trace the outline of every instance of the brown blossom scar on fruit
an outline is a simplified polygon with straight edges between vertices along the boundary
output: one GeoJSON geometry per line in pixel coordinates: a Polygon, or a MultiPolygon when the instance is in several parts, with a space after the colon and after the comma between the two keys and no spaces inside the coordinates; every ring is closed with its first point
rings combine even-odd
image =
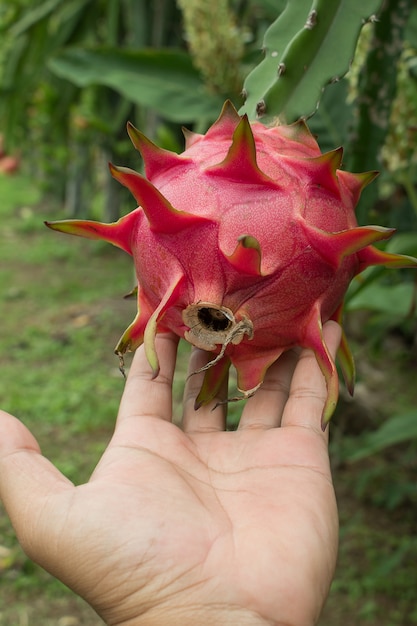
{"type": "Polygon", "coordinates": [[[238,345],[243,339],[246,334],[250,341],[253,337],[253,324],[249,318],[243,317],[240,321],[236,321],[233,312],[226,307],[206,302],[199,303],[190,305],[183,311],[182,315],[184,323],[188,326],[189,330],[185,331],[184,338],[198,348],[209,351],[215,350],[217,345],[222,345],[220,352],[216,357],[204,366],[191,374],[192,375],[208,370],[222,359],[229,344],[238,345]]]}

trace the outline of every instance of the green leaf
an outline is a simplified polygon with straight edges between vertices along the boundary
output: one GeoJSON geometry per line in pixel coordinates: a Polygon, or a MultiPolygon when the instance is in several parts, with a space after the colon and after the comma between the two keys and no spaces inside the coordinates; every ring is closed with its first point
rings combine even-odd
{"type": "Polygon", "coordinates": [[[10,29],[10,35],[17,37],[26,32],[38,23],[51,15],[60,6],[67,0],[46,0],[44,3],[40,4],[34,8],[29,10],[24,13],[22,18],[10,29]]]}
{"type": "Polygon", "coordinates": [[[411,283],[402,283],[394,285],[382,285],[376,282],[372,282],[348,300],[347,305],[347,310],[369,310],[388,314],[399,317],[406,317],[410,312],[412,307],[414,292],[414,285],[411,283]]]}
{"type": "Polygon", "coordinates": [[[322,152],[326,152],[336,148],[345,144],[349,131],[350,124],[352,120],[352,106],[347,103],[347,94],[348,88],[346,79],[343,79],[331,85],[324,92],[318,110],[309,121],[309,125],[310,131],[316,136],[322,152]]]}
{"type": "Polygon", "coordinates": [[[75,48],[68,48],[51,59],[48,65],[49,69],[58,76],[67,80],[80,87],[95,85],[104,85],[113,89],[132,102],[151,108],[168,120],[181,123],[188,122],[203,118],[215,119],[223,103],[223,97],[206,92],[200,73],[193,66],[189,55],[177,49],[157,49],[123,50],[112,48],[97,48],[93,49],[75,48]]]}
{"type": "Polygon", "coordinates": [[[396,253],[409,255],[417,257],[417,232],[410,232],[406,233],[396,233],[394,237],[388,241],[385,250],[392,253],[396,253]]]}
{"type": "Polygon", "coordinates": [[[358,121],[349,150],[349,158],[348,167],[353,171],[365,171],[375,169],[379,164],[379,152],[384,143],[389,126],[389,119],[393,100],[397,90],[397,66],[403,47],[403,39],[413,0],[405,0],[399,3],[395,0],[386,0],[378,20],[374,26],[369,50],[359,76],[359,91],[357,99],[357,111],[358,121]]]}
{"type": "Polygon", "coordinates": [[[248,97],[240,113],[247,113],[251,119],[262,116],[266,122],[277,116],[287,123],[311,116],[317,108],[323,88],[328,83],[338,79],[346,73],[355,50],[356,44],[362,25],[381,6],[381,0],[314,0],[311,5],[311,0],[288,0],[287,8],[266,32],[264,42],[265,58],[247,77],[243,88],[248,97]]]}
{"type": "Polygon", "coordinates": [[[417,410],[410,411],[393,417],[387,420],[378,430],[366,434],[359,438],[355,438],[355,450],[348,452],[344,455],[344,460],[352,462],[358,461],[381,451],[393,445],[394,445],[417,439],[417,410]]]}

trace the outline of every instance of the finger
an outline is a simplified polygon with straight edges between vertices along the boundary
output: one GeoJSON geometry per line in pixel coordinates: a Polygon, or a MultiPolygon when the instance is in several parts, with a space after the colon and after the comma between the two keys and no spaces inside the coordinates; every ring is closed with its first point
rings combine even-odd
{"type": "Polygon", "coordinates": [[[116,429],[132,417],[155,417],[168,421],[172,420],[172,384],[175,367],[178,342],[178,337],[170,333],[165,333],[156,336],[156,350],[160,364],[160,371],[154,379],[152,370],[147,360],[143,346],[138,348],[132,360],[120,406],[117,422],[116,429]]]}
{"type": "MultiPolygon", "coordinates": [[[[321,428],[321,416],[327,396],[326,382],[312,350],[304,349],[301,353],[293,377],[290,390],[290,395],[283,414],[282,427],[295,426],[311,428],[323,434],[321,428]]],[[[341,328],[336,322],[330,321],[323,326],[323,337],[331,356],[334,360],[341,337],[341,328]]]]}
{"type": "Polygon", "coordinates": [[[52,536],[53,515],[48,514],[50,507],[46,505],[52,501],[53,496],[59,493],[68,492],[74,488],[71,482],[59,472],[55,466],[42,456],[37,442],[30,432],[19,420],[4,412],[0,412],[0,497],[10,518],[20,542],[25,550],[32,558],[36,558],[36,535],[40,528],[47,528],[49,523],[49,530],[52,536]]]}
{"type": "Polygon", "coordinates": [[[191,352],[188,371],[188,378],[185,385],[183,400],[183,410],[182,427],[185,432],[190,433],[219,431],[225,429],[227,409],[227,381],[222,385],[217,396],[212,399],[209,404],[200,406],[196,411],[195,406],[196,399],[200,391],[204,378],[204,372],[195,373],[213,359],[213,354],[197,348],[193,348],[191,352]]]}
{"type": "Polygon", "coordinates": [[[263,428],[267,429],[280,426],[283,411],[289,395],[291,381],[298,358],[299,351],[295,349],[291,349],[281,355],[278,359],[267,371],[264,381],[261,386],[254,395],[247,401],[242,413],[239,425],[239,429],[252,428],[263,428]]]}

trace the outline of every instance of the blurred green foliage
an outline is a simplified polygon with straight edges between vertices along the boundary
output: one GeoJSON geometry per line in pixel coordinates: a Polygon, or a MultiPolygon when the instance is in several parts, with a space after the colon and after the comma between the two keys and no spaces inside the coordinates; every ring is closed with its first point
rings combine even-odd
{"type": "MultiPolygon", "coordinates": [[[[24,163],[41,184],[44,193],[66,200],[68,215],[88,215],[88,192],[99,186],[105,186],[108,204],[103,217],[115,219],[121,208],[117,185],[100,174],[106,161],[115,160],[128,165],[131,152],[125,129],[126,121],[130,119],[164,147],[181,149],[181,123],[203,130],[217,117],[229,87],[218,85],[215,91],[210,84],[210,68],[200,69],[188,51],[181,13],[174,0],[160,0],[150,3],[145,0],[47,0],[4,0],[0,6],[0,130],[9,149],[19,150],[24,163]]],[[[259,50],[263,31],[276,13],[267,1],[237,3],[233,8],[240,40],[242,72],[254,63],[250,55],[259,50]]],[[[211,59],[212,68],[221,68],[226,61],[217,55],[211,59]]],[[[226,95],[241,103],[239,91],[226,95]]],[[[211,15],[216,16],[215,6],[210,5],[211,15]]]]}

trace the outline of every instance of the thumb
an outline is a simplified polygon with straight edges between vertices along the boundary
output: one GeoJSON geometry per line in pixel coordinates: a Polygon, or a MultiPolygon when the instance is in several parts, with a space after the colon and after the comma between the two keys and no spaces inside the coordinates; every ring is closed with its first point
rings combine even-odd
{"type": "Polygon", "coordinates": [[[36,544],[36,535],[42,515],[45,510],[44,504],[51,496],[72,486],[71,482],[57,470],[54,465],[42,455],[37,441],[27,428],[16,418],[0,410],[0,498],[9,516],[22,547],[30,557],[32,541],[36,544]]]}

